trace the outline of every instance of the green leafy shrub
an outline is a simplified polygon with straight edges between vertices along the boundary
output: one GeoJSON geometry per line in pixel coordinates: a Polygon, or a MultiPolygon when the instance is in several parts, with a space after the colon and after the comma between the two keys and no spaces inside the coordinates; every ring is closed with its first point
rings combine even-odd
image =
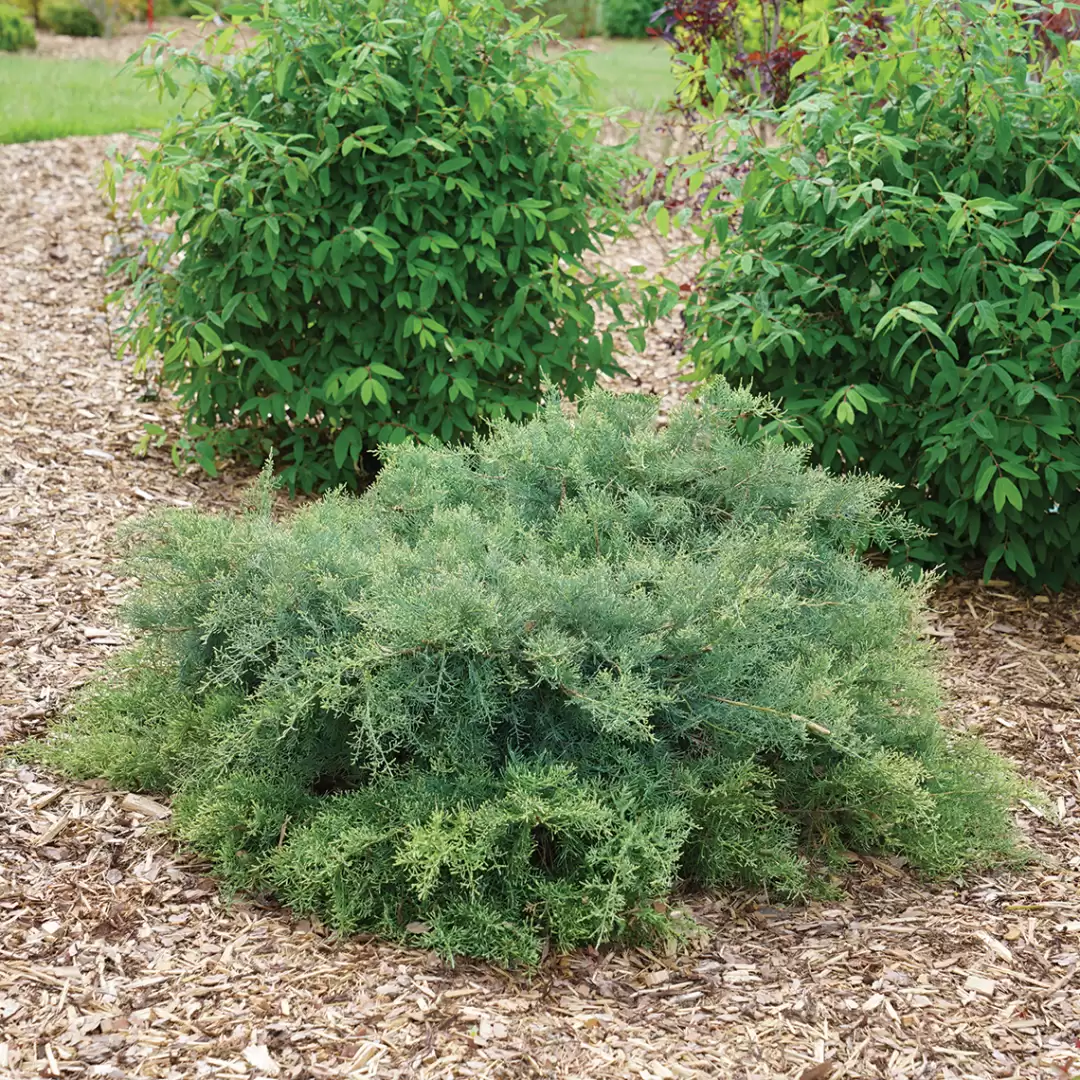
{"type": "Polygon", "coordinates": [[[36,49],[36,36],[32,25],[18,8],[5,4],[0,4],[0,52],[15,52],[25,49],[36,49]]]}
{"type": "MultiPolygon", "coordinates": [[[[311,490],[353,481],[361,452],[409,437],[455,439],[502,414],[520,418],[534,411],[545,379],[572,395],[615,366],[611,333],[596,326],[594,304],[618,307],[619,287],[614,276],[584,268],[583,259],[618,228],[623,154],[596,141],[599,123],[565,100],[584,68],[537,54],[555,35],[488,0],[393,0],[362,5],[340,0],[305,0],[295,6],[277,5],[270,16],[236,16],[257,39],[231,63],[160,51],[145,73],[174,88],[178,70],[205,100],[193,115],[176,119],[137,168],[144,182],[137,208],[149,223],[178,218],[177,228],[130,263],[146,262],[133,289],[134,317],[128,340],[144,360],[163,352],[163,381],[179,392],[203,463],[212,465],[214,453],[244,452],[261,461],[272,447],[290,485],[311,490]]],[[[234,26],[219,41],[228,49],[234,26]]]]}
{"type": "Polygon", "coordinates": [[[362,498],[336,493],[275,525],[267,483],[252,511],[237,519],[176,511],[138,522],[131,571],[143,582],[126,609],[141,642],[82,696],[45,749],[47,759],[74,772],[174,795],[175,824],[233,886],[263,889],[345,931],[372,930],[454,953],[533,962],[546,936],[561,946],[672,933],[680,924],[658,901],[681,880],[707,886],[765,885],[783,896],[805,894],[848,849],[898,853],[926,871],[944,873],[1001,858],[1013,849],[1008,806],[1016,787],[1003,761],[940,727],[931,648],[921,635],[921,589],[862,563],[853,551],[904,526],[878,509],[888,484],[870,477],[842,479],[805,467],[803,451],[769,439],[747,444],[733,432],[739,416],[766,415],[761,401],[719,385],[699,408],[685,407],[657,432],[654,400],[590,392],[573,420],[554,402],[526,425],[502,421],[470,448],[398,446],[362,498]]]}
{"type": "Polygon", "coordinates": [[[800,31],[805,19],[823,0],[794,3],[778,0],[671,0],[657,14],[652,32],[661,35],[672,47],[673,70],[679,81],[679,104],[692,113],[700,106],[711,104],[718,87],[722,85],[737,98],[763,98],[775,104],[785,100],[790,90],[790,70],[802,55],[800,31]]]}
{"type": "Polygon", "coordinates": [[[51,32],[76,37],[99,37],[103,35],[103,25],[97,14],[76,0],[52,0],[43,6],[41,13],[41,21],[51,32]]]}
{"type": "Polygon", "coordinates": [[[1080,277],[1080,78],[1072,62],[1048,61],[1029,23],[1012,9],[963,1],[938,20],[933,4],[915,7],[916,24],[889,46],[851,54],[858,21],[833,27],[834,43],[814,48],[795,68],[812,74],[784,109],[755,111],[737,125],[736,160],[750,169],[732,204],[742,221],[729,236],[721,214],[714,230],[725,240],[703,274],[701,291],[687,313],[698,369],[743,380],[783,401],[791,420],[787,435],[812,441],[816,460],[837,470],[867,469],[897,481],[907,513],[934,533],[898,554],[953,568],[977,557],[988,576],[1002,563],[1033,585],[1059,586],[1080,576],[1080,380],[1080,306],[1074,297],[1080,277]],[[775,138],[764,144],[758,134],[775,124],[775,138]]]}
{"type": "Polygon", "coordinates": [[[655,0],[603,0],[603,17],[604,31],[608,36],[633,38],[646,36],[657,8],[655,0]]]}
{"type": "Polygon", "coordinates": [[[41,0],[11,0],[4,6],[13,7],[22,12],[24,16],[28,17],[35,26],[39,25],[40,21],[39,17],[41,4],[41,0]]]}

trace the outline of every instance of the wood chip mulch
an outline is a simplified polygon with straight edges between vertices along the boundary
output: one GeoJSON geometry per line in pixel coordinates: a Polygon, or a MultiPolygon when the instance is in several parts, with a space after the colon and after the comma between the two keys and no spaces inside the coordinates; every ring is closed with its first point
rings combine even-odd
{"type": "MultiPolygon", "coordinates": [[[[37,47],[32,55],[49,59],[102,61],[121,66],[143,45],[148,33],[146,22],[140,21],[116,22],[109,37],[75,37],[52,33],[42,29],[37,30],[37,47]]],[[[204,35],[202,28],[191,19],[174,17],[155,20],[154,33],[174,34],[176,45],[193,48],[204,35]]]]}
{"type": "MultiPolygon", "coordinates": [[[[1080,630],[1076,594],[1032,598],[1015,587],[961,581],[935,594],[933,631],[943,643],[953,722],[982,733],[1048,790],[1048,805],[1020,808],[1018,820],[1044,857],[1024,870],[927,885],[887,860],[853,859],[846,901],[780,908],[761,896],[689,897],[687,908],[711,933],[690,952],[666,957],[645,950],[589,951],[550,960],[531,978],[469,963],[450,970],[432,955],[371,941],[337,939],[320,926],[253,899],[225,902],[201,865],[176,849],[167,832],[168,807],[93,784],[70,783],[9,757],[0,771],[0,1076],[216,1078],[495,1078],[891,1080],[1066,1080],[1080,1073],[1080,630]]],[[[125,361],[115,360],[101,303],[108,222],[95,188],[94,172],[111,138],[0,147],[6,194],[0,209],[0,740],[31,735],[120,642],[110,614],[124,583],[113,570],[110,541],[117,522],[158,505],[233,505],[238,478],[177,474],[164,451],[133,457],[144,419],[159,419],[164,405],[142,400],[125,361]]]]}

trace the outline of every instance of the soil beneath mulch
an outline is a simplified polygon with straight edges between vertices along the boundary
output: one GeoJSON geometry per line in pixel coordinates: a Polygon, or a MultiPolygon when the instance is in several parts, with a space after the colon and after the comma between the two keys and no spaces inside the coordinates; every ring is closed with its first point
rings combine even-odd
{"type": "MultiPolygon", "coordinates": [[[[994,1077],[1061,1080],[1080,1071],[1080,619],[1076,594],[1033,597],[1012,586],[959,581],[934,595],[932,631],[942,643],[951,722],[982,734],[1048,791],[1048,806],[1021,807],[1018,820],[1043,857],[1024,869],[928,885],[889,861],[853,857],[846,901],[782,909],[761,896],[689,897],[686,907],[710,935],[681,956],[628,949],[551,958],[531,979],[470,963],[451,970],[430,954],[357,939],[343,940],[256,897],[227,904],[200,864],[175,848],[166,831],[168,807],[89,784],[71,783],[9,758],[0,772],[0,1076],[197,1077],[641,1078],[979,1080],[994,1077]]],[[[117,523],[160,506],[231,507],[246,476],[177,472],[164,449],[134,456],[145,420],[173,422],[167,405],[147,399],[116,352],[102,308],[108,223],[94,174],[113,137],[0,147],[7,196],[0,205],[0,673],[0,741],[32,735],[123,640],[113,625],[113,606],[124,588],[110,550],[117,523]]],[[[675,398],[681,348],[675,323],[659,331],[623,381],[675,398]]],[[[648,237],[611,259],[647,260],[648,237]]]]}

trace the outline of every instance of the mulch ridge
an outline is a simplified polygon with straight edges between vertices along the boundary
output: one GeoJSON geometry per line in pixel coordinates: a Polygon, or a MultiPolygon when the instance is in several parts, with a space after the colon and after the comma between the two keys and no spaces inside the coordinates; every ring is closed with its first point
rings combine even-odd
{"type": "MultiPolygon", "coordinates": [[[[1022,808],[1018,819],[1042,858],[1026,869],[926,885],[887,860],[853,859],[846,900],[784,909],[759,896],[688,897],[686,911],[710,932],[679,956],[626,949],[552,957],[531,978],[468,962],[451,969],[429,953],[361,939],[343,940],[256,897],[226,903],[200,863],[175,847],[161,821],[168,808],[93,784],[69,782],[8,757],[0,771],[0,1076],[195,1077],[641,1078],[972,1080],[1064,1080],[1080,1072],[1080,628],[1076,593],[1034,598],[1011,585],[956,581],[933,594],[932,633],[942,641],[952,720],[986,738],[1047,789],[1047,804],[1022,808]]],[[[125,585],[111,561],[115,525],[156,506],[229,507],[247,475],[178,474],[164,450],[132,456],[146,418],[172,421],[166,404],[143,400],[126,361],[116,359],[101,302],[109,225],[93,175],[113,136],[0,148],[7,193],[0,211],[0,556],[0,741],[30,736],[123,640],[111,620],[125,585]]],[[[670,325],[633,370],[643,386],[674,399],[680,351],[670,325]]],[[[611,257],[640,261],[649,243],[611,257]]]]}

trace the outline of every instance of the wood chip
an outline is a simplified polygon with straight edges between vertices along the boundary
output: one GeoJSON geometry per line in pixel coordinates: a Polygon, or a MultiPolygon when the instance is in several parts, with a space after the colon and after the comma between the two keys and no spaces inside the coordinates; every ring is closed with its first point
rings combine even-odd
{"type": "Polygon", "coordinates": [[[980,940],[985,946],[1008,964],[1013,964],[1013,956],[1009,948],[989,935],[986,931],[980,929],[976,931],[974,936],[980,940]]]}
{"type": "MultiPolygon", "coordinates": [[[[868,1080],[914,1078],[1059,1080],[1076,1072],[1080,913],[1080,597],[1076,591],[1030,597],[1013,584],[953,578],[930,595],[934,646],[941,654],[949,723],[982,735],[1047,792],[1054,813],[1018,812],[1028,840],[1049,858],[1031,866],[930,884],[886,858],[851,859],[841,900],[815,900],[771,918],[766,897],[719,893],[686,897],[686,913],[706,931],[686,953],[661,960],[628,948],[551,953],[534,976],[461,960],[451,967],[427,950],[333,935],[259,897],[222,898],[203,864],[150,823],[170,815],[163,803],[18,765],[0,770],[0,1071],[4,1076],[252,1080],[259,1075],[325,1080],[569,1079],[626,1080],[665,1076],[868,1080]]],[[[0,202],[0,601],[0,744],[37,734],[110,652],[117,604],[129,586],[113,556],[116,526],[157,506],[232,509],[251,474],[235,467],[214,478],[176,470],[164,447],[137,459],[130,451],[148,420],[176,431],[176,403],[146,400],[101,311],[111,223],[97,188],[97,170],[110,145],[133,148],[128,137],[109,136],[0,147],[6,197],[0,202]]],[[[623,355],[626,373],[602,382],[657,393],[665,411],[691,388],[678,380],[687,344],[676,312],[650,332],[646,353],[623,355]]],[[[139,24],[128,24],[110,40],[39,37],[41,54],[123,60],[139,45],[139,24]]],[[[662,267],[664,249],[645,227],[603,253],[610,265],[662,267]]]]}
{"type": "Polygon", "coordinates": [[[70,814],[65,814],[54,823],[44,832],[37,837],[35,841],[35,846],[39,847],[43,847],[51,843],[61,832],[67,825],[70,819],[70,814]]]}
{"type": "Polygon", "coordinates": [[[265,1045],[259,1044],[253,1044],[246,1047],[243,1051],[244,1058],[260,1073],[272,1077],[280,1074],[282,1068],[274,1059],[265,1045]]]}
{"type": "Polygon", "coordinates": [[[827,1080],[833,1073],[837,1064],[835,1058],[831,1058],[807,1068],[799,1075],[799,1080],[827,1080]]]}
{"type": "Polygon", "coordinates": [[[971,990],[986,997],[992,997],[997,988],[997,984],[995,980],[973,974],[968,977],[964,984],[965,989],[971,990]]]}
{"type": "Polygon", "coordinates": [[[372,1042],[361,1042],[350,1064],[357,1069],[363,1068],[378,1058],[383,1054],[384,1049],[377,1044],[372,1042]]]}
{"type": "Polygon", "coordinates": [[[123,810],[157,820],[164,820],[171,816],[171,809],[159,802],[147,796],[135,793],[126,793],[119,806],[123,810]]]}

